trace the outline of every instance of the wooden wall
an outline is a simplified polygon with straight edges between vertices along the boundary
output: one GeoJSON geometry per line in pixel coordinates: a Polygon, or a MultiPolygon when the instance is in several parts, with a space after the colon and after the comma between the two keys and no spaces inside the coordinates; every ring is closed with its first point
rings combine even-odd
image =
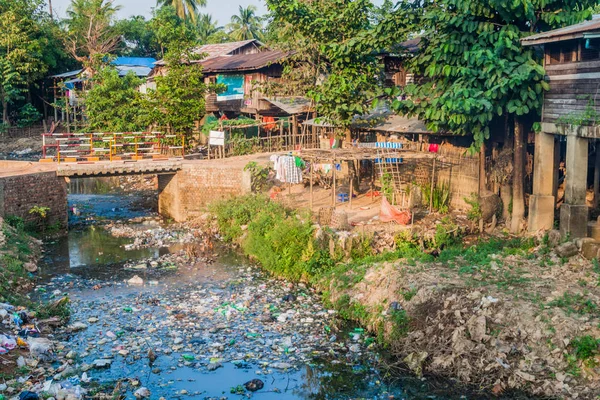
{"type": "MultiPolygon", "coordinates": [[[[600,114],[600,103],[595,100],[600,98],[600,60],[572,62],[549,64],[547,55],[545,68],[551,89],[544,94],[544,100],[542,122],[550,123],[574,121],[583,118],[585,114],[600,114]]],[[[584,119],[583,126],[587,123],[584,119]]],[[[591,124],[588,119],[587,124],[591,124]]]]}

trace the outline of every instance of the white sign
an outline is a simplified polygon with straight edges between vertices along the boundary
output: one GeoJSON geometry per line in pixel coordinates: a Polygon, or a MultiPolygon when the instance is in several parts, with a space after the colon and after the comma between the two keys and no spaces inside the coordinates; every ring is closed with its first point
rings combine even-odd
{"type": "Polygon", "coordinates": [[[210,131],[209,138],[209,145],[224,146],[225,134],[223,131],[210,131]]]}

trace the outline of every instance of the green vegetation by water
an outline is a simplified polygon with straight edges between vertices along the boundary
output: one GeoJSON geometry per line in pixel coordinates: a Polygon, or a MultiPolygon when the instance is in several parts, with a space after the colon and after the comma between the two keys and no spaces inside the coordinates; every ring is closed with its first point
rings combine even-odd
{"type": "MultiPolygon", "coordinates": [[[[376,254],[372,241],[373,236],[361,235],[347,239],[345,246],[341,246],[334,232],[326,228],[320,228],[313,224],[310,213],[293,210],[260,195],[249,195],[216,203],[211,208],[224,239],[239,244],[246,255],[260,263],[265,270],[279,277],[310,282],[324,290],[324,301],[331,302],[329,291],[332,287],[342,292],[360,283],[369,269],[379,263],[401,261],[406,265],[424,268],[431,263],[439,263],[456,272],[471,286],[496,285],[499,289],[521,285],[527,281],[519,268],[497,272],[492,267],[495,259],[501,256],[524,255],[535,245],[534,240],[508,237],[480,239],[466,246],[462,241],[462,231],[448,218],[443,219],[436,227],[435,235],[429,239],[424,239],[407,232],[397,234],[395,250],[376,254]]],[[[380,315],[382,310],[368,310],[345,294],[330,303],[346,319],[368,322],[376,315],[380,315]]],[[[409,318],[404,311],[391,312],[390,320],[394,324],[393,335],[403,335],[408,332],[409,318]]],[[[408,302],[416,293],[416,287],[400,293],[408,302]]]]}
{"type": "Polygon", "coordinates": [[[0,247],[0,265],[4,268],[0,268],[0,302],[6,303],[16,306],[22,306],[34,311],[40,319],[56,316],[63,318],[69,317],[68,299],[49,304],[32,302],[26,294],[33,286],[33,275],[27,271],[26,265],[29,263],[35,265],[38,251],[33,244],[33,239],[20,219],[7,219],[14,224],[5,223],[0,226],[4,240],[0,247]]]}

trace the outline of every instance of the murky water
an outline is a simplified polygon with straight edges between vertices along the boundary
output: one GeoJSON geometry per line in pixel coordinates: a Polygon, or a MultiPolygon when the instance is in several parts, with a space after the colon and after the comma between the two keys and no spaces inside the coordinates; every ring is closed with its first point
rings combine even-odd
{"type": "Polygon", "coordinates": [[[126,219],[148,215],[149,210],[139,207],[137,196],[102,194],[76,194],[69,197],[72,228],[67,237],[47,244],[41,272],[41,296],[56,297],[67,293],[72,300],[73,311],[71,320],[86,323],[89,327],[64,338],[78,363],[92,365],[98,358],[111,360],[108,368],[88,370],[91,382],[83,384],[87,389],[115,385],[120,381],[127,399],[133,399],[137,381],[150,390],[152,399],[165,398],[233,399],[247,397],[262,399],[435,399],[484,398],[489,396],[468,394],[447,382],[434,384],[409,377],[392,378],[385,373],[380,360],[383,355],[357,327],[345,325],[321,306],[318,295],[307,288],[269,279],[238,254],[222,250],[214,263],[200,263],[175,270],[125,270],[122,264],[134,260],[147,260],[180,250],[175,248],[124,249],[133,239],[112,237],[101,226],[103,219],[126,219]],[[253,379],[260,379],[265,387],[255,392],[246,391],[241,385],[253,379]],[[124,282],[136,274],[143,279],[144,285],[129,285],[124,282]],[[159,355],[154,363],[148,362],[149,349],[159,355]],[[281,321],[275,318],[283,314],[290,317],[281,321]],[[293,301],[281,300],[291,294],[293,301]],[[283,363],[290,367],[278,368],[283,363]]]}

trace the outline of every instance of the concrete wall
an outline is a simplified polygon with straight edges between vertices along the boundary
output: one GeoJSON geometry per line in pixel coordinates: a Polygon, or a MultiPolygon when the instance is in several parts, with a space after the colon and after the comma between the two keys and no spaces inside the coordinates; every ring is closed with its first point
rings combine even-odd
{"type": "Polygon", "coordinates": [[[251,174],[247,171],[243,171],[243,165],[236,164],[232,165],[214,165],[214,163],[199,163],[191,165],[184,164],[181,171],[171,174],[158,174],[159,203],[159,213],[180,222],[202,215],[210,203],[219,200],[249,193],[251,189],[251,174]]]}
{"type": "Polygon", "coordinates": [[[57,177],[55,172],[35,172],[31,173],[18,174],[10,176],[0,176],[0,216],[4,217],[11,216],[17,216],[22,218],[27,222],[34,222],[38,221],[36,215],[28,213],[30,209],[35,206],[46,207],[50,208],[48,215],[48,224],[52,225],[56,223],[60,224],[61,228],[66,229],[68,217],[67,210],[67,186],[64,178],[57,177]]]}

